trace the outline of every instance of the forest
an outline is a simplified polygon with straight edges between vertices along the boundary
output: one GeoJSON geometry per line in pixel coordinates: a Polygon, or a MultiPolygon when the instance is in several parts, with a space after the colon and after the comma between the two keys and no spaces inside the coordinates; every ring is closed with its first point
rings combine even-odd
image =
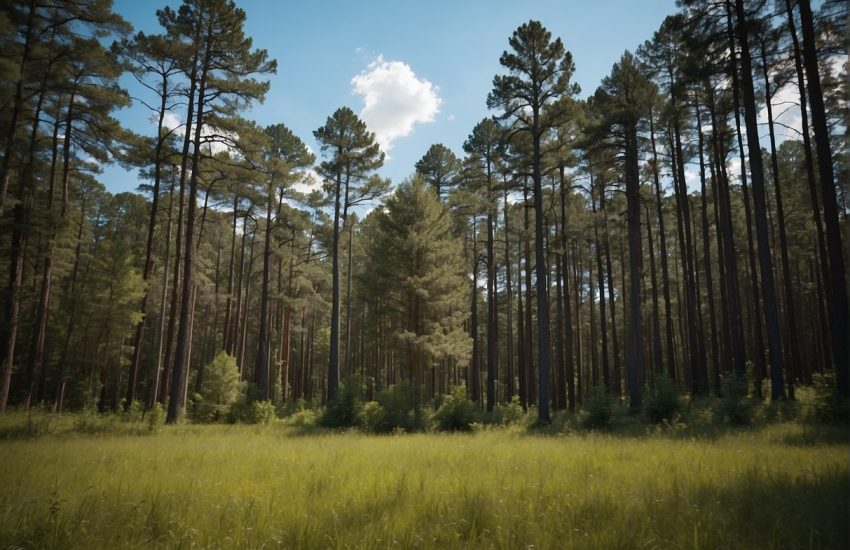
{"type": "Polygon", "coordinates": [[[460,385],[474,404],[488,410],[516,399],[548,423],[552,411],[579,409],[596,388],[640,413],[643,396],[661,376],[692,396],[737,394],[794,400],[796,388],[823,377],[839,397],[848,397],[847,203],[847,5],[825,1],[816,14],[808,2],[684,2],[644,44],[624,53],[593,93],[580,100],[571,53],[537,21],[524,22],[510,37],[486,104],[494,114],[472,127],[460,152],[435,142],[400,183],[376,175],[385,158],[373,134],[349,107],[339,107],[313,135],[322,148],[315,154],[279,120],[265,125],[241,116],[252,103],[263,99],[277,64],[244,33],[245,12],[229,1],[189,1],[157,11],[161,34],[136,33],[107,1],[8,2],[2,13],[0,248],[6,288],[0,336],[3,375],[0,407],[116,410],[165,404],[172,424],[204,394],[205,371],[219,352],[233,359],[251,400],[282,404],[299,400],[316,406],[337,400],[347,384],[371,400],[385,388],[408,384],[416,400],[434,403],[460,385]],[[133,101],[117,80],[128,73],[157,100],[143,103],[158,123],[156,135],[137,135],[121,126],[116,112],[133,101]],[[789,87],[802,102],[800,139],[777,140],[775,93],[789,87]],[[98,179],[99,166],[110,161],[139,170],[139,193],[110,194],[98,179]],[[171,112],[184,113],[176,128],[165,123],[171,112]]]}
{"type": "Polygon", "coordinates": [[[184,0],[156,9],[157,33],[139,32],[106,0],[8,0],[0,2],[0,280],[4,288],[0,318],[0,546],[44,548],[150,547],[841,548],[848,545],[847,423],[850,419],[848,261],[850,8],[842,0],[681,0],[646,41],[623,53],[594,91],[579,88],[569,37],[554,36],[539,20],[520,21],[496,57],[501,67],[482,102],[490,113],[471,128],[460,150],[434,142],[400,182],[381,175],[389,153],[356,110],[340,105],[309,135],[298,136],[281,120],[251,120],[251,108],[265,99],[278,65],[244,30],[248,15],[234,0],[184,0]],[[139,178],[136,192],[111,192],[103,168],[116,164],[139,178]],[[122,111],[130,106],[144,109],[155,130],[146,136],[124,124],[122,111]]]}

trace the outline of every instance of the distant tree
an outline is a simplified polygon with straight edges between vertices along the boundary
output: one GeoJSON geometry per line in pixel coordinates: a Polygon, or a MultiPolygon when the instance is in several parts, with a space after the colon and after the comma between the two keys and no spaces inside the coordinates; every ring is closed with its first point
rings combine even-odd
{"type": "Polygon", "coordinates": [[[498,318],[496,298],[496,277],[497,269],[494,248],[494,227],[497,214],[497,184],[495,178],[496,165],[503,145],[504,130],[491,118],[485,118],[477,124],[463,145],[464,150],[473,157],[483,170],[483,180],[482,199],[486,209],[487,223],[486,251],[487,265],[487,299],[488,303],[486,363],[487,373],[487,388],[486,407],[488,411],[492,411],[495,404],[496,380],[498,369],[496,357],[498,336],[496,327],[498,318]]]}
{"type": "Polygon", "coordinates": [[[373,211],[365,222],[374,226],[375,232],[368,250],[368,261],[363,277],[364,283],[373,289],[372,296],[381,298],[381,305],[398,321],[391,325],[389,339],[407,361],[408,372],[415,387],[425,383],[425,370],[432,367],[435,360],[450,359],[462,365],[468,363],[472,343],[463,326],[467,314],[464,307],[468,287],[459,241],[452,233],[451,215],[426,186],[421,176],[401,184],[386,201],[384,209],[373,211]]]}
{"type": "Polygon", "coordinates": [[[560,38],[551,41],[551,34],[538,21],[529,21],[515,30],[509,41],[512,51],[505,51],[499,61],[510,73],[494,76],[493,89],[487,97],[488,108],[503,110],[502,119],[515,121],[514,131],[530,133],[532,145],[532,171],[535,218],[535,246],[537,286],[539,347],[539,399],[538,416],[541,421],[549,422],[549,396],[550,360],[548,279],[546,263],[541,158],[541,140],[546,130],[554,123],[543,116],[543,108],[547,103],[565,95],[571,95],[579,91],[578,85],[569,83],[575,68],[571,54],[565,50],[560,38]]]}
{"type": "Polygon", "coordinates": [[[267,140],[262,156],[263,170],[266,180],[263,185],[266,197],[266,215],[264,233],[262,279],[260,302],[260,312],[255,373],[259,391],[258,400],[270,400],[270,340],[269,313],[272,241],[272,234],[274,229],[286,222],[281,219],[273,219],[273,212],[281,212],[281,206],[292,185],[303,177],[303,171],[313,164],[315,158],[299,138],[294,135],[284,124],[277,124],[266,127],[263,131],[267,140]]]}
{"type": "MultiPolygon", "coordinates": [[[[189,82],[189,101],[181,170],[181,197],[185,178],[189,175],[185,235],[182,244],[184,248],[179,320],[171,379],[167,423],[176,423],[179,419],[184,386],[184,370],[188,365],[188,358],[194,287],[196,212],[202,148],[212,140],[202,132],[205,127],[222,128],[237,108],[265,96],[269,83],[255,80],[254,75],[276,72],[276,62],[268,59],[266,50],[252,50],[252,40],[244,34],[245,12],[236,6],[233,0],[184,0],[177,13],[167,7],[159,12],[160,21],[170,39],[187,44],[192,50],[183,69],[189,82]]],[[[218,141],[226,139],[223,134],[215,134],[211,139],[218,141]]]]}
{"type": "Polygon", "coordinates": [[[415,165],[416,173],[421,174],[429,185],[433,187],[441,201],[445,192],[457,185],[461,166],[460,161],[452,151],[441,143],[437,143],[430,146],[427,152],[415,165]]]}
{"type": "Polygon", "coordinates": [[[608,129],[623,154],[623,170],[625,178],[627,206],[630,286],[629,299],[630,312],[628,330],[627,367],[629,390],[629,407],[634,412],[640,410],[643,380],[643,352],[641,312],[641,266],[642,260],[639,161],[638,124],[648,113],[655,88],[646,78],[634,56],[628,50],[614,66],[609,76],[605,77],[594,97],[603,116],[603,123],[608,129]]]}
{"type": "Polygon", "coordinates": [[[326,160],[319,165],[318,171],[325,180],[325,190],[334,202],[333,235],[331,244],[332,266],[332,305],[330,353],[327,379],[328,389],[327,396],[329,400],[335,399],[339,390],[340,370],[340,275],[339,255],[340,231],[345,224],[349,207],[363,202],[375,199],[383,194],[389,186],[387,181],[372,176],[373,172],[384,164],[384,155],[375,139],[374,133],[368,131],[365,123],[347,106],[336,110],[327,120],[325,125],[314,131],[314,137],[319,141],[322,153],[326,160]]]}

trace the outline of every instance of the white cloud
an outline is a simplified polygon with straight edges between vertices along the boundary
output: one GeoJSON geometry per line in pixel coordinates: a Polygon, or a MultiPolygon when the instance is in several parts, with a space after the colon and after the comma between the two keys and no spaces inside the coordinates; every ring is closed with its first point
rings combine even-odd
{"type": "Polygon", "coordinates": [[[438,94],[438,88],[426,79],[417,77],[409,65],[400,61],[386,61],[380,54],[364,71],[352,78],[353,93],[363,96],[364,106],[360,115],[371,131],[375,132],[377,140],[385,152],[391,150],[394,140],[410,135],[415,124],[433,122],[442,102],[438,94]]]}
{"type": "Polygon", "coordinates": [[[303,176],[296,182],[292,186],[293,190],[302,193],[306,195],[316,190],[320,190],[322,186],[322,178],[312,167],[304,172],[303,176]]]}
{"type": "MultiPolygon", "coordinates": [[[[173,130],[178,135],[182,136],[184,133],[183,121],[179,115],[170,111],[166,111],[163,117],[163,127],[169,130],[173,130]]],[[[156,125],[156,119],[154,115],[152,115],[152,121],[155,127],[156,125]]]]}

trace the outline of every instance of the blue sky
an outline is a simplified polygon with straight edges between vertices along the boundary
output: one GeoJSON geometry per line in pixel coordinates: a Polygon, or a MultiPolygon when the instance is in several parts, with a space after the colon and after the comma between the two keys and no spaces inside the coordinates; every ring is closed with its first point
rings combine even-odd
{"type": "MultiPolygon", "coordinates": [[[[531,19],[538,20],[572,52],[576,67],[574,79],[582,86],[581,98],[591,94],[625,49],[633,50],[650,37],[666,15],[675,12],[675,0],[561,0],[509,1],[505,0],[405,1],[303,1],[237,0],[237,4],[247,12],[246,30],[257,48],[265,48],[278,62],[277,75],[270,75],[271,88],[263,104],[258,104],[246,115],[263,125],[283,122],[317,152],[312,134],[336,108],[346,105],[362,115],[383,145],[389,144],[388,159],[380,173],[397,183],[412,173],[414,164],[432,143],[442,142],[460,156],[462,144],[477,121],[494,113],[487,110],[485,101],[495,74],[503,72],[498,61],[514,28],[531,19]]],[[[115,11],[132,23],[137,31],[160,32],[154,12],[167,2],[128,0],[115,0],[115,11]]],[[[110,165],[100,178],[112,192],[135,190],[139,183],[136,174],[110,165]]],[[[117,116],[128,128],[151,135],[155,128],[143,106],[122,109],[117,116]]],[[[129,78],[121,83],[137,93],[129,78]]],[[[174,113],[182,120],[186,113],[174,113]]]]}

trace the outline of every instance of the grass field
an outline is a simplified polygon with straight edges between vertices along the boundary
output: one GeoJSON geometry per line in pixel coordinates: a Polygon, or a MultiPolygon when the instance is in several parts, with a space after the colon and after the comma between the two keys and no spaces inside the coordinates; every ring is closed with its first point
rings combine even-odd
{"type": "MultiPolygon", "coordinates": [[[[529,435],[505,429],[458,435],[421,434],[372,437],[353,432],[301,434],[280,424],[269,426],[222,425],[166,427],[151,435],[138,426],[120,433],[91,434],[51,429],[45,435],[0,439],[0,547],[38,548],[263,547],[316,548],[463,547],[488,548],[846,548],[848,544],[848,446],[844,431],[790,422],[693,438],[668,430],[640,437],[606,434],[529,435]]],[[[6,435],[22,419],[3,419],[6,435]]]]}

